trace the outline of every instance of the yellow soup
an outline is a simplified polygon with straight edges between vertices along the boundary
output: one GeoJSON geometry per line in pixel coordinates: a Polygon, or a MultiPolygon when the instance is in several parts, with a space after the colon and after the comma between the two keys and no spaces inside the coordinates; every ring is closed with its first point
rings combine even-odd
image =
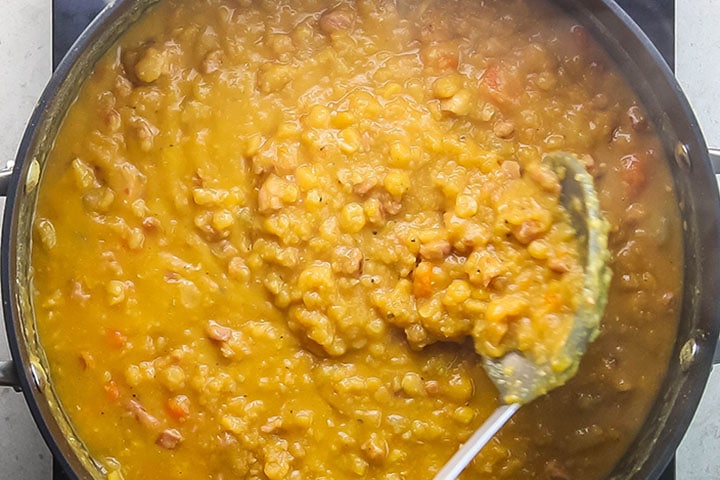
{"type": "Polygon", "coordinates": [[[64,121],[41,181],[33,247],[34,295],[39,333],[61,403],[78,434],[109,479],[416,479],[431,478],[499,403],[497,391],[482,371],[481,358],[519,351],[537,362],[548,362],[563,346],[583,282],[574,231],[561,204],[559,179],[541,158],[558,149],[575,153],[593,174],[610,224],[615,277],[601,334],[572,383],[529,405],[477,456],[464,478],[495,479],[599,479],[607,474],[639,429],[664,373],[676,325],[681,263],[678,214],[657,136],[624,81],[582,28],[539,1],[235,0],[167,0],[154,7],[99,62],[64,121]]]}

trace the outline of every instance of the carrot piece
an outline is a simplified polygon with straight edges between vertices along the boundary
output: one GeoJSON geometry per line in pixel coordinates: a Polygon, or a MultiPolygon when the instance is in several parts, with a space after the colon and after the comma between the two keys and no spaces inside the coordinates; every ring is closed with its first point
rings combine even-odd
{"type": "Polygon", "coordinates": [[[621,169],[620,174],[622,179],[626,186],[626,192],[628,196],[632,198],[636,196],[642,191],[645,186],[647,178],[646,173],[648,167],[647,163],[647,155],[639,155],[631,154],[621,158],[621,169]]]}
{"type": "Polygon", "coordinates": [[[428,262],[421,262],[416,268],[413,275],[413,293],[416,298],[427,298],[431,296],[433,289],[433,265],[428,262]]]}
{"type": "Polygon", "coordinates": [[[166,409],[171,417],[178,421],[183,422],[190,416],[190,401],[188,397],[184,395],[178,395],[168,399],[166,403],[166,409]]]}
{"type": "Polygon", "coordinates": [[[421,49],[420,56],[423,63],[427,68],[440,72],[457,69],[459,62],[459,55],[457,45],[451,42],[443,42],[427,46],[421,49]]]}
{"type": "Polygon", "coordinates": [[[120,392],[119,388],[117,384],[114,380],[110,380],[109,382],[105,383],[103,387],[109,400],[113,401],[117,401],[120,397],[120,392]]]}
{"type": "Polygon", "coordinates": [[[502,65],[497,63],[492,63],[487,66],[481,78],[481,84],[484,85],[488,93],[494,101],[503,104],[511,104],[517,102],[517,97],[522,93],[522,89],[516,80],[510,77],[507,72],[503,71],[502,65]]]}
{"type": "Polygon", "coordinates": [[[108,341],[111,346],[115,348],[120,349],[125,347],[127,343],[127,336],[120,331],[115,329],[110,329],[112,330],[108,330],[107,335],[108,341]]]}
{"type": "Polygon", "coordinates": [[[485,71],[482,75],[481,81],[485,84],[490,88],[496,90],[500,87],[501,80],[498,65],[493,63],[488,66],[485,71]]]}

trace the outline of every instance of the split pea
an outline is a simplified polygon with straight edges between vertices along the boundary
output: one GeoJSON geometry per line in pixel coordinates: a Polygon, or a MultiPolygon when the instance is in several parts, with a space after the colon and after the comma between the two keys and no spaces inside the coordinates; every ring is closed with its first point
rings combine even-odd
{"type": "Polygon", "coordinates": [[[343,206],[339,220],[340,227],[346,232],[351,233],[358,233],[365,225],[366,219],[363,207],[357,203],[353,202],[343,206]]]}

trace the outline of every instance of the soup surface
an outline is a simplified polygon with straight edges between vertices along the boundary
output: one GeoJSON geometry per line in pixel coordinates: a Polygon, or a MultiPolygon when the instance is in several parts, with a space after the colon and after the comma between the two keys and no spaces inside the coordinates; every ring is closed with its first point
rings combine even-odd
{"type": "Polygon", "coordinates": [[[608,473],[637,433],[662,379],[676,326],[681,262],[678,213],[660,145],[636,98],[585,30],[551,6],[534,1],[197,1],[167,0],[152,8],[98,63],[63,124],[41,180],[33,244],[34,299],[39,333],[57,394],[78,435],[109,479],[242,478],[253,479],[430,478],[498,405],[497,391],[484,374],[479,355],[496,357],[517,349],[539,363],[552,361],[565,340],[582,282],[575,235],[559,202],[559,179],[541,158],[558,149],[577,154],[593,174],[611,230],[613,282],[601,333],[572,382],[525,407],[472,463],[465,478],[600,479],[608,473]]]}

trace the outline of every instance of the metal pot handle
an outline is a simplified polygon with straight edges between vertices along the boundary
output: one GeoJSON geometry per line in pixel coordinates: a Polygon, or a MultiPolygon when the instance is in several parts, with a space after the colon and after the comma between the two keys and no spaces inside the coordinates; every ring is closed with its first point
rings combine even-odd
{"type": "Polygon", "coordinates": [[[0,361],[0,387],[12,387],[16,390],[20,391],[20,382],[14,361],[10,360],[0,361]]]}
{"type": "Polygon", "coordinates": [[[710,148],[708,150],[714,173],[717,175],[720,175],[720,149],[710,148]]]}
{"type": "MultiPolygon", "coordinates": [[[[720,149],[713,148],[709,148],[709,154],[714,173],[715,173],[719,188],[720,186],[720,149]]],[[[720,338],[716,346],[716,347],[713,359],[713,365],[720,365],[720,338]]]]}
{"type": "MultiPolygon", "coordinates": [[[[4,360],[0,362],[0,387],[13,387],[17,390],[21,389],[18,375],[15,364],[12,360],[4,360]]],[[[6,197],[13,169],[12,162],[5,167],[7,168],[0,170],[0,196],[6,197]]]]}
{"type": "Polygon", "coordinates": [[[0,196],[5,197],[7,196],[7,194],[13,170],[14,162],[11,162],[6,165],[4,169],[0,170],[0,196]]]}

